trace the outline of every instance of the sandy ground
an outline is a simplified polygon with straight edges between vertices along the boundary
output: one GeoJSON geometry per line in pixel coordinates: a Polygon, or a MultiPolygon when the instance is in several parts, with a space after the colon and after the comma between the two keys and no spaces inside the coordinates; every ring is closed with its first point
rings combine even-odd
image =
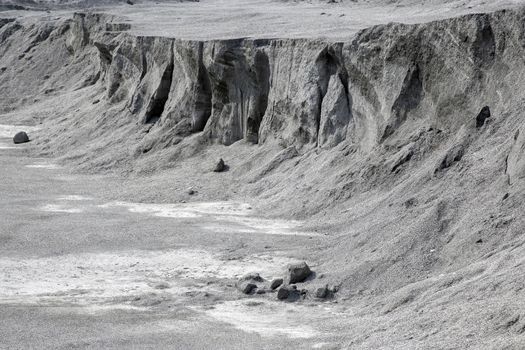
{"type": "MultiPolygon", "coordinates": [[[[401,185],[360,193],[344,208],[336,207],[318,215],[317,232],[300,220],[269,219],[257,204],[233,191],[241,188],[232,174],[247,170],[240,165],[256,153],[242,142],[231,147],[213,146],[203,154],[164,171],[150,172],[134,178],[105,175],[78,175],[57,160],[34,158],[31,145],[14,146],[9,138],[20,128],[3,124],[0,128],[0,341],[0,348],[133,348],[250,349],[254,348],[449,349],[521,349],[525,341],[525,309],[523,302],[524,242],[521,217],[522,189],[508,187],[504,171],[506,152],[500,151],[515,132],[514,125],[489,138],[492,126],[473,133],[477,139],[461,162],[439,178],[431,178],[422,189],[406,174],[415,170],[425,174],[435,166],[433,159],[402,172],[401,185]],[[335,300],[324,302],[311,298],[294,303],[276,302],[274,293],[245,297],[233,286],[240,275],[256,271],[267,279],[282,275],[287,263],[306,259],[318,274],[316,284],[338,275],[346,278],[335,300]],[[209,168],[226,154],[238,159],[226,159],[232,170],[223,174],[219,182],[209,168]],[[190,185],[200,193],[190,199],[187,191],[190,185]]],[[[423,5],[360,3],[337,4],[266,2],[253,0],[233,1],[204,0],[200,3],[162,3],[150,8],[145,4],[99,9],[119,15],[133,23],[133,33],[196,39],[243,37],[327,37],[335,40],[346,39],[363,26],[391,21],[418,22],[517,4],[523,1],[467,2],[429,1],[423,5]]],[[[274,200],[285,200],[297,219],[309,216],[300,200],[330,203],[333,192],[311,196],[323,170],[337,168],[337,153],[311,154],[302,158],[301,168],[282,167],[274,181],[274,200]],[[277,195],[287,187],[300,194],[292,200],[277,195]]],[[[43,120],[41,115],[64,119],[91,97],[85,90],[71,91],[53,97],[41,95],[42,101],[21,100],[22,108],[0,118],[3,123],[43,120]]],[[[33,72],[21,73],[30,64],[15,59],[21,94],[31,96],[33,72]]],[[[53,18],[62,11],[40,12],[19,11],[15,15],[53,18]]],[[[90,148],[81,137],[77,145],[82,154],[99,152],[101,148],[90,148]]],[[[70,133],[96,114],[74,118],[70,133]]],[[[115,163],[102,163],[107,170],[115,163]]]]}
{"type": "MultiPolygon", "coordinates": [[[[46,159],[36,159],[24,156],[26,146],[12,146],[9,139],[2,137],[0,153],[1,184],[0,257],[0,348],[5,349],[36,348],[119,348],[130,346],[136,348],[167,347],[200,349],[211,348],[324,348],[337,342],[329,326],[337,305],[310,301],[295,305],[277,302],[274,294],[246,299],[233,287],[237,278],[248,272],[258,272],[267,279],[282,275],[284,267],[308,250],[297,246],[309,247],[316,244],[316,235],[301,231],[299,222],[270,222],[266,219],[258,219],[248,203],[147,204],[120,202],[107,197],[108,189],[124,179],[106,177],[76,175],[46,159]]],[[[12,128],[3,127],[1,137],[10,132],[12,128]]]]}
{"type": "MultiPolygon", "coordinates": [[[[202,0],[198,2],[188,1],[179,2],[175,1],[138,3],[134,5],[119,5],[92,7],[93,11],[109,13],[119,16],[132,25],[132,32],[137,35],[174,37],[189,40],[200,40],[246,38],[322,38],[334,40],[348,40],[359,30],[375,25],[392,22],[411,23],[422,23],[471,13],[488,12],[523,5],[523,0],[507,0],[485,1],[478,0],[428,1],[344,1],[328,4],[324,1],[279,1],[257,0],[202,0]]],[[[29,11],[5,11],[2,16],[46,16],[50,14],[29,11]]],[[[62,15],[72,10],[53,10],[51,14],[62,15]]]]}

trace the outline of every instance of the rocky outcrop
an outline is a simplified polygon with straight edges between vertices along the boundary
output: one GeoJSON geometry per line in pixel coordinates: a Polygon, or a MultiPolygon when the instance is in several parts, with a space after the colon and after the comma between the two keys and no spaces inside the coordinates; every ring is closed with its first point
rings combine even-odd
{"type": "MultiPolygon", "coordinates": [[[[443,125],[462,123],[457,111],[448,110],[452,100],[454,105],[463,104],[461,111],[474,109],[475,105],[466,96],[472,96],[474,91],[485,95],[490,94],[480,84],[479,74],[486,74],[494,66],[493,61],[511,48],[502,46],[507,35],[514,35],[504,23],[495,19],[503,13],[492,15],[478,15],[424,25],[407,25],[395,24],[365,29],[350,43],[329,43],[312,40],[289,39],[285,40],[250,40],[246,39],[200,42],[183,41],[167,38],[138,37],[122,32],[112,31],[117,27],[105,23],[113,19],[96,15],[76,14],[71,25],[69,46],[74,52],[91,43],[99,50],[101,74],[106,85],[109,103],[125,103],[141,123],[151,123],[160,120],[176,134],[184,136],[203,131],[209,140],[228,145],[243,139],[255,144],[277,140],[284,146],[315,146],[330,148],[348,139],[368,150],[396,135],[397,130],[411,128],[427,120],[443,125]],[[454,47],[453,64],[443,58],[442,52],[454,47]],[[445,85],[462,77],[452,88],[445,85]]],[[[485,96],[487,101],[494,101],[495,95],[485,96]]]]}
{"type": "MultiPolygon", "coordinates": [[[[415,25],[393,24],[376,26],[362,31],[346,42],[298,39],[247,39],[194,41],[163,37],[146,37],[133,34],[121,19],[109,15],[78,13],[70,19],[28,27],[18,21],[2,21],[0,39],[5,57],[15,57],[14,42],[28,36],[32,45],[27,53],[33,61],[46,42],[63,56],[60,66],[53,67],[59,75],[66,77],[73,70],[63,68],[63,60],[82,68],[83,80],[76,85],[77,89],[92,86],[103,93],[96,95],[97,105],[112,111],[97,121],[112,119],[115,124],[144,125],[148,132],[121,140],[134,148],[138,138],[142,144],[132,156],[139,157],[196,137],[200,145],[218,143],[228,146],[242,140],[248,143],[276,145],[288,150],[277,162],[285,161],[313,149],[326,150],[344,144],[342,148],[363,155],[379,152],[388,153],[388,173],[397,174],[409,164],[438,149],[434,142],[447,142],[487,104],[496,114],[516,97],[515,76],[525,69],[522,61],[523,45],[515,45],[524,39],[519,29],[524,19],[524,9],[472,15],[436,22],[415,25]],[[443,132],[438,136],[420,132],[430,127],[443,132]],[[417,150],[406,151],[409,143],[415,143],[417,150]],[[422,134],[430,139],[423,143],[422,134]]],[[[3,59],[3,74],[12,74],[8,67],[13,60],[3,59]]],[[[103,134],[103,125],[91,125],[97,135],[103,134]]],[[[272,165],[263,172],[268,174],[277,165],[272,165]]],[[[6,82],[1,87],[10,90],[6,82]]]]}

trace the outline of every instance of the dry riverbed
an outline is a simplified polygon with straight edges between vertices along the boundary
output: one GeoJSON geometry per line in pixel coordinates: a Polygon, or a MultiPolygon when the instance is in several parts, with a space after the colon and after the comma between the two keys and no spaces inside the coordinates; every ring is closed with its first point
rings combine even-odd
{"type": "Polygon", "coordinates": [[[308,247],[314,246],[321,235],[304,229],[299,221],[272,220],[260,217],[251,204],[238,202],[148,203],[132,203],[111,197],[109,189],[126,180],[108,176],[90,176],[74,174],[51,160],[29,157],[30,144],[13,145],[9,137],[17,127],[0,126],[1,212],[0,229],[0,335],[2,348],[121,348],[127,344],[141,347],[212,348],[330,348],[337,345],[337,335],[334,329],[334,315],[341,314],[341,308],[331,302],[322,302],[309,298],[294,303],[277,301],[275,291],[262,295],[244,296],[234,285],[240,277],[250,272],[257,272],[268,281],[283,275],[287,265],[308,254],[308,247]]]}

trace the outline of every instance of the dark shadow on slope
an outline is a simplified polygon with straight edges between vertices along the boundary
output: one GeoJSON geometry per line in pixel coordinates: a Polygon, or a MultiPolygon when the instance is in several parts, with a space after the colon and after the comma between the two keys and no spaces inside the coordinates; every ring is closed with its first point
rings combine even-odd
{"type": "Polygon", "coordinates": [[[250,115],[247,119],[246,126],[246,137],[247,141],[255,144],[258,143],[258,135],[260,126],[268,105],[268,97],[270,85],[270,69],[269,60],[266,54],[262,51],[258,51],[255,56],[255,70],[257,86],[258,89],[253,111],[251,111],[250,115]]]}
{"type": "Polygon", "coordinates": [[[198,132],[203,131],[209,118],[210,118],[212,109],[212,90],[209,75],[203,61],[203,43],[199,44],[198,62],[199,62],[196,91],[195,92],[196,95],[194,109],[192,119],[192,128],[193,132],[198,132]]]}
{"type": "Polygon", "coordinates": [[[384,131],[382,138],[384,140],[393,134],[400,125],[406,121],[409,112],[417,108],[422,99],[423,91],[423,84],[420,75],[420,69],[418,65],[408,70],[399,95],[392,106],[391,119],[384,131]]]}
{"type": "Polygon", "coordinates": [[[159,120],[162,115],[164,111],[165,105],[169,97],[172,82],[174,66],[173,53],[172,57],[162,76],[161,81],[149,105],[144,119],[146,124],[153,124],[159,120]]]}

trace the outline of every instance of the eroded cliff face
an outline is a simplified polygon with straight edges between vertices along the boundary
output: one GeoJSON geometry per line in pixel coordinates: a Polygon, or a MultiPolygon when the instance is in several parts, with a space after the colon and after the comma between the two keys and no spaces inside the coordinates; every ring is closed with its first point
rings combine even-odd
{"type": "MultiPolygon", "coordinates": [[[[154,186],[162,201],[174,202],[183,188],[199,186],[198,200],[230,199],[240,195],[257,203],[264,213],[306,218],[331,239],[327,247],[315,247],[317,258],[352,296],[364,291],[373,295],[395,291],[388,302],[381,300],[372,306],[386,314],[412,303],[432,316],[442,311],[442,298],[453,298],[467,310],[486,307],[487,300],[514,299],[524,288],[519,274],[524,244],[523,196],[525,192],[524,137],[525,9],[474,15],[418,25],[390,24],[367,29],[344,42],[294,39],[191,41],[160,37],[139,37],[128,32],[129,26],[119,18],[100,14],[77,14],[73,18],[38,20],[0,20],[0,104],[2,119],[15,123],[31,121],[44,124],[31,143],[43,154],[62,157],[82,170],[97,172],[121,170],[150,175],[127,198],[157,201],[159,197],[134,197],[154,186]],[[210,171],[220,157],[225,159],[231,169],[219,175],[210,171]],[[490,118],[477,118],[485,105],[490,109],[490,118]],[[164,169],[169,176],[154,176],[164,169]]],[[[501,310],[487,310],[491,318],[501,310]]]]}
{"type": "Polygon", "coordinates": [[[129,25],[116,17],[102,14],[80,13],[65,19],[27,20],[2,19],[0,29],[2,89],[5,93],[3,111],[19,110],[33,103],[44,104],[37,117],[58,126],[55,134],[37,141],[45,149],[102,164],[106,167],[144,162],[155,154],[168,157],[165,162],[194,154],[207,145],[220,144],[228,146],[240,141],[284,149],[292,147],[300,154],[321,150],[342,149],[345,163],[355,168],[333,181],[355,188],[360,183],[372,188],[389,176],[403,171],[413,163],[418,168],[430,167],[428,173],[436,173],[454,163],[479,136],[475,129],[475,117],[483,106],[490,106],[493,116],[502,121],[523,97],[520,87],[524,67],[523,10],[474,15],[419,25],[390,24],[367,29],[345,42],[297,39],[241,39],[198,42],[162,37],[142,37],[128,33],[129,25]],[[58,98],[61,107],[45,104],[58,98]],[[181,147],[167,155],[167,150],[177,145],[181,147]],[[93,145],[98,151],[94,153],[86,145],[93,145]],[[38,83],[24,83],[32,79],[38,83]]]}
{"type": "MultiPolygon", "coordinates": [[[[107,16],[92,14],[78,14],[69,23],[70,28],[64,33],[68,49],[75,58],[97,50],[99,58],[85,61],[101,79],[95,83],[104,87],[105,95],[102,102],[112,106],[119,105],[128,118],[163,129],[174,137],[183,137],[202,132],[206,139],[226,145],[242,140],[261,144],[276,141],[285,146],[333,148],[343,141],[353,144],[362,151],[369,152],[379,145],[387,145],[422,128],[456,130],[464,124],[468,124],[484,105],[490,105],[495,113],[516,97],[517,72],[523,71],[522,61],[516,58],[523,54],[522,32],[521,12],[502,11],[489,15],[473,15],[445,21],[419,25],[396,24],[376,27],[364,31],[347,43],[330,43],[312,40],[235,40],[200,42],[182,41],[173,38],[137,37],[120,31],[126,26],[107,16]]],[[[4,37],[21,25],[15,22],[8,24],[2,31],[4,37]]]]}

